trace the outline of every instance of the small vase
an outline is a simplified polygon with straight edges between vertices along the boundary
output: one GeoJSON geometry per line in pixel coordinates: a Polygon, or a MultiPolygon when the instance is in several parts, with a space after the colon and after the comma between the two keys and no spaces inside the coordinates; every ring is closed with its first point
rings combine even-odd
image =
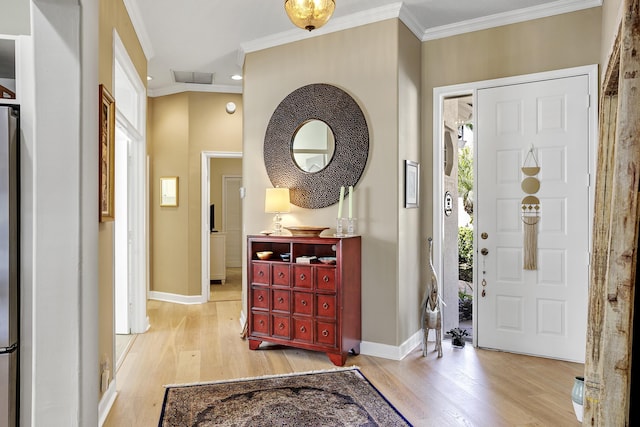
{"type": "Polygon", "coordinates": [[[572,401],[575,413],[578,421],[582,423],[583,417],[583,409],[584,387],[584,378],[579,376],[574,378],[575,379],[572,391],[572,401]]]}

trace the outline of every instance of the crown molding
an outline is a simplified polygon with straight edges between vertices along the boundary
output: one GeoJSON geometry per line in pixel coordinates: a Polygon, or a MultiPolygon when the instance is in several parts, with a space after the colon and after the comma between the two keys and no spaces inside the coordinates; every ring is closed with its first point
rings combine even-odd
{"type": "Polygon", "coordinates": [[[595,7],[601,6],[603,0],[560,0],[555,2],[546,4],[493,15],[481,18],[469,20],[427,29],[422,36],[421,40],[425,41],[438,39],[457,35],[502,26],[562,14],[595,7]]]}
{"type": "Polygon", "coordinates": [[[152,97],[156,97],[170,95],[185,92],[203,92],[226,93],[242,94],[242,86],[220,85],[213,84],[213,85],[192,84],[180,83],[174,83],[174,84],[163,86],[159,88],[147,90],[147,96],[152,97]]]}
{"type": "Polygon", "coordinates": [[[153,58],[155,54],[151,41],[143,21],[141,17],[141,13],[135,1],[131,0],[123,0],[126,9],[144,53],[147,60],[153,58]]]}
{"type": "MultiPolygon", "coordinates": [[[[238,51],[237,61],[239,66],[244,65],[244,59],[246,54],[294,42],[324,35],[339,31],[385,20],[399,17],[403,5],[402,1],[392,4],[368,10],[353,14],[332,19],[324,26],[316,30],[310,32],[295,28],[287,31],[278,33],[248,42],[242,43],[238,51]]],[[[421,33],[416,37],[420,37],[421,33]]]]}

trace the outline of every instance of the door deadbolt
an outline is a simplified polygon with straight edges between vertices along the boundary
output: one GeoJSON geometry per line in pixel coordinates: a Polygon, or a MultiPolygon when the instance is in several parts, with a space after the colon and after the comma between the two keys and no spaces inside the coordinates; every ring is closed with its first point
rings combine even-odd
{"type": "Polygon", "coordinates": [[[484,241],[485,240],[488,238],[488,233],[484,232],[482,234],[481,232],[481,237],[484,241]]]}
{"type": "Polygon", "coordinates": [[[488,255],[489,251],[487,248],[482,248],[481,251],[480,251],[483,256],[484,256],[488,255]]]}

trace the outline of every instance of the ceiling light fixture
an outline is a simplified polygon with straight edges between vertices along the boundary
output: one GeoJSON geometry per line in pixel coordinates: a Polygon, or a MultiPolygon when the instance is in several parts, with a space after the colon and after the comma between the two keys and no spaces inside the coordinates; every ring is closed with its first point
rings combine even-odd
{"type": "Polygon", "coordinates": [[[234,74],[229,77],[233,80],[236,81],[238,81],[243,80],[243,76],[239,74],[234,74]]]}
{"type": "Polygon", "coordinates": [[[300,28],[310,31],[323,26],[329,20],[333,13],[335,8],[335,0],[285,0],[284,4],[286,13],[293,24],[300,28]]]}

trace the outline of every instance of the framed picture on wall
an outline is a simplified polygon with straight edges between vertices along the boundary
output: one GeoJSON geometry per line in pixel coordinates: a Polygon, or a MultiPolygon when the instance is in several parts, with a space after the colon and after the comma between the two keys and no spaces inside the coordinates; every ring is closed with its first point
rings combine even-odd
{"type": "Polygon", "coordinates": [[[405,187],[404,204],[404,208],[418,208],[419,204],[419,163],[408,160],[405,160],[404,167],[404,183],[405,187]]]}
{"type": "Polygon", "coordinates": [[[101,84],[99,87],[99,222],[114,221],[114,164],[115,124],[115,100],[105,87],[101,84]]]}
{"type": "Polygon", "coordinates": [[[178,207],[178,193],[179,195],[178,176],[174,176],[170,177],[160,177],[160,207],[178,207]]]}

